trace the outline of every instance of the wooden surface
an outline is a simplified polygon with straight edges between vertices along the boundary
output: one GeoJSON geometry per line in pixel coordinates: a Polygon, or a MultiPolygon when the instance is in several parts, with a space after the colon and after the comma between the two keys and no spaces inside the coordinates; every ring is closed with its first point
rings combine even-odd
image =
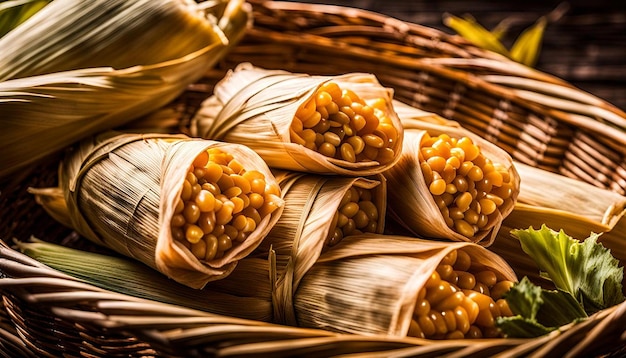
{"type": "Polygon", "coordinates": [[[545,32],[544,41],[537,68],[565,79],[573,84],[626,110],[626,2],[622,0],[616,1],[597,0],[593,1],[576,0],[567,2],[550,0],[546,1],[476,1],[452,0],[437,1],[415,0],[331,0],[327,1],[307,0],[305,2],[341,5],[375,11],[407,21],[435,28],[450,33],[455,33],[443,24],[442,15],[448,13],[458,16],[469,14],[490,30],[503,20],[511,22],[509,31],[503,42],[509,47],[521,31],[532,24],[536,19],[557,9],[563,10],[563,15],[556,21],[549,24],[545,32]]]}

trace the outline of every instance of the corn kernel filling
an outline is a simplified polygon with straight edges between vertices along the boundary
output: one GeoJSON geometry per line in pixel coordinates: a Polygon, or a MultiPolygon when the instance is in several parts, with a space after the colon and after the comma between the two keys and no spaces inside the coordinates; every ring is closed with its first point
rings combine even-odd
{"type": "Polygon", "coordinates": [[[326,246],[333,246],[340,242],[345,236],[354,235],[365,233],[376,233],[378,229],[379,216],[379,212],[377,207],[373,200],[373,190],[352,186],[344,195],[332,219],[329,234],[326,240],[326,246]]]}
{"type": "Polygon", "coordinates": [[[367,103],[351,90],[340,88],[335,82],[327,82],[318,89],[314,96],[302,105],[297,111],[290,128],[291,141],[318,152],[325,156],[352,162],[376,161],[382,164],[390,163],[395,158],[399,134],[386,112],[386,101],[382,98],[367,103]]]}
{"type": "Polygon", "coordinates": [[[278,208],[280,194],[278,185],[267,183],[264,174],[255,170],[246,170],[241,163],[230,154],[213,148],[198,155],[190,167],[183,184],[181,194],[170,223],[173,238],[181,242],[200,260],[209,260],[221,258],[229,249],[246,240],[265,216],[270,214],[278,208]]]}
{"type": "Polygon", "coordinates": [[[452,138],[445,133],[435,137],[425,134],[421,141],[419,156],[419,161],[426,184],[442,214],[447,226],[456,232],[468,238],[473,238],[479,231],[489,229],[498,219],[501,208],[510,206],[514,189],[509,171],[501,165],[493,162],[482,154],[479,147],[468,137],[452,138]]]}
{"type": "Polygon", "coordinates": [[[503,295],[513,286],[514,282],[506,280],[499,280],[494,272],[479,265],[473,264],[469,255],[464,250],[453,250],[443,259],[419,293],[408,332],[408,336],[430,339],[496,338],[503,336],[495,324],[497,317],[513,315],[503,295]]]}

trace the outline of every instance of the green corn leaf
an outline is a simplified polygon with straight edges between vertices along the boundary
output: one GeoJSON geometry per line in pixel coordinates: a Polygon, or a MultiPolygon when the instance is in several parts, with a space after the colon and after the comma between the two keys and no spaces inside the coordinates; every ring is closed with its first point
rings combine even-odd
{"type": "Polygon", "coordinates": [[[516,61],[531,67],[535,65],[538,59],[545,29],[547,24],[547,21],[545,17],[541,17],[530,27],[523,32],[522,33],[511,47],[510,54],[511,58],[516,61]]]}
{"type": "Polygon", "coordinates": [[[0,37],[1,37],[22,23],[49,3],[52,0],[11,0],[9,1],[0,1],[0,37]]]}
{"type": "Polygon", "coordinates": [[[501,43],[497,36],[492,33],[470,17],[462,18],[449,14],[445,14],[443,20],[445,25],[455,30],[458,34],[474,44],[484,49],[489,50],[509,57],[509,53],[505,46],[501,43]]]}

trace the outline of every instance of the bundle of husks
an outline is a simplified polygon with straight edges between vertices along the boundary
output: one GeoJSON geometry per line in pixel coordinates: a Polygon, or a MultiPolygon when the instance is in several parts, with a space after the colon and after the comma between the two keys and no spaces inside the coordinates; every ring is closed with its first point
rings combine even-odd
{"type": "Polygon", "coordinates": [[[389,183],[389,212],[396,221],[416,235],[423,237],[476,242],[487,245],[492,243],[503,220],[514,208],[520,188],[520,178],[511,158],[504,150],[452,122],[437,119],[428,114],[398,102],[393,102],[405,130],[405,136],[400,161],[384,173],[389,183]]]}
{"type": "Polygon", "coordinates": [[[247,145],[261,155],[270,167],[311,173],[355,175],[365,176],[380,173],[397,162],[402,147],[403,129],[392,107],[392,90],[381,86],[374,75],[357,73],[338,76],[313,76],[282,71],[267,71],[243,62],[216,85],[213,96],[206,100],[194,119],[193,133],[203,138],[228,141],[247,145]]]}
{"type": "Polygon", "coordinates": [[[60,170],[60,188],[30,189],[51,215],[94,242],[136,259],[156,269],[173,279],[190,287],[201,288],[209,281],[227,276],[234,268],[238,260],[252,252],[276,222],[282,211],[283,203],[277,182],[264,161],[250,149],[236,144],[189,138],[182,135],[149,135],[121,134],[110,132],[83,142],[66,156],[60,170]]]}
{"type": "Polygon", "coordinates": [[[0,116],[3,126],[0,136],[0,178],[16,171],[87,136],[122,125],[165,105],[183,92],[188,85],[198,80],[207,69],[215,63],[240,39],[251,22],[251,7],[242,0],[218,0],[199,4],[192,1],[164,0],[116,0],[97,2],[77,0],[54,0],[0,39],[0,116]]]}

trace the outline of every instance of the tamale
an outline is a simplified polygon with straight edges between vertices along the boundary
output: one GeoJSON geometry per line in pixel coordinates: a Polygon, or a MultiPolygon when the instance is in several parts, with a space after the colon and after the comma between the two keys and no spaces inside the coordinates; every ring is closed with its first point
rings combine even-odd
{"type": "Polygon", "coordinates": [[[244,144],[256,151],[273,168],[322,174],[339,174],[357,176],[377,174],[397,162],[402,146],[403,131],[392,105],[392,90],[381,86],[376,77],[370,74],[356,73],[337,76],[318,76],[257,68],[244,62],[228,73],[215,87],[214,95],[205,101],[192,122],[192,134],[204,138],[244,144]]]}
{"type": "MultiPolygon", "coordinates": [[[[191,138],[181,135],[120,134],[115,132],[108,132],[83,142],[66,156],[59,173],[59,190],[65,199],[67,210],[65,222],[69,222],[76,231],[92,241],[147,264],[179,282],[195,288],[201,288],[209,281],[227,277],[239,260],[253,251],[278,219],[283,207],[279,186],[266,164],[256,153],[241,145],[191,138]]],[[[51,201],[44,198],[52,189],[30,189],[44,205],[51,201]]],[[[46,210],[62,209],[62,204],[46,210]]],[[[55,213],[54,217],[63,217],[64,213],[55,213]]]]}
{"type": "Polygon", "coordinates": [[[423,338],[440,339],[497,337],[501,334],[495,326],[494,317],[511,314],[502,295],[518,280],[511,267],[502,258],[479,245],[467,242],[454,242],[450,243],[389,235],[385,236],[368,234],[346,238],[331,250],[322,255],[301,280],[294,297],[294,316],[299,326],[322,328],[335,331],[369,335],[382,334],[397,336],[409,335],[423,338]]]}
{"type": "Polygon", "coordinates": [[[495,238],[501,222],[513,209],[519,193],[520,177],[509,154],[502,149],[452,122],[434,120],[422,111],[397,103],[396,107],[405,130],[405,136],[400,161],[384,173],[388,183],[388,210],[392,218],[415,235],[423,237],[478,242],[489,246],[495,238]]]}

